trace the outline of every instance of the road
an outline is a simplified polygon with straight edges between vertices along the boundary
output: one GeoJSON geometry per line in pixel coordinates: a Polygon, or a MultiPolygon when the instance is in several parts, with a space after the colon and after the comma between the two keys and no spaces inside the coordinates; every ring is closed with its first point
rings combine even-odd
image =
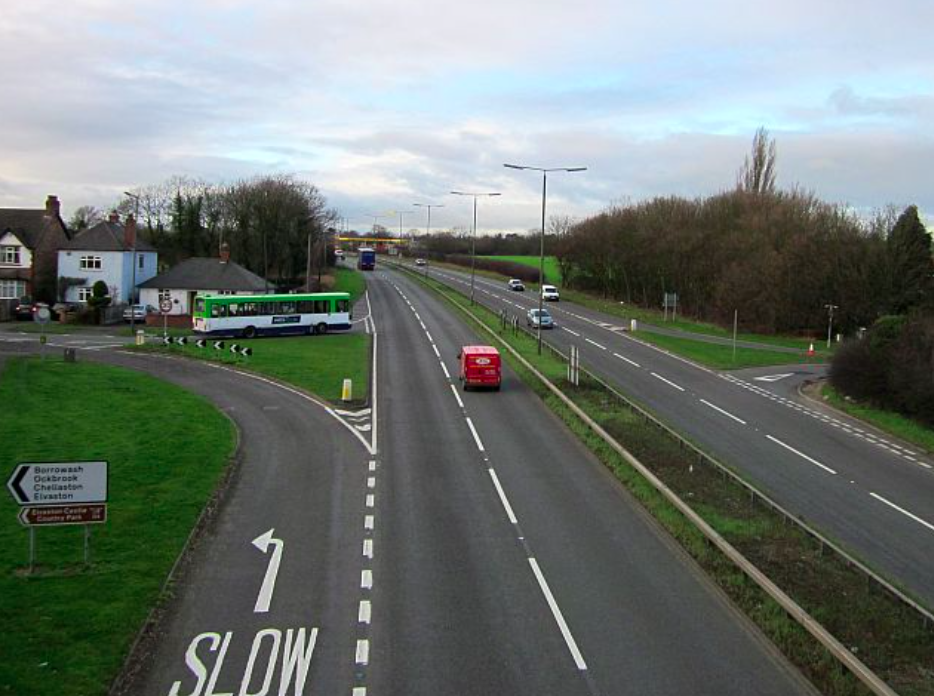
{"type": "Polygon", "coordinates": [[[776,694],[809,693],[809,688],[722,596],[538,398],[508,369],[502,392],[462,392],[455,388],[458,346],[479,340],[431,294],[402,275],[376,272],[367,281],[379,333],[380,452],[373,481],[372,622],[368,646],[368,684],[373,694],[776,694]]]}
{"type": "MultiPolygon", "coordinates": [[[[815,367],[799,365],[725,373],[709,370],[643,342],[622,329],[623,321],[567,302],[549,304],[559,328],[546,334],[546,340],[565,353],[571,344],[580,348],[582,365],[623,390],[722,461],[736,469],[780,503],[930,606],[934,607],[934,521],[934,461],[917,450],[855,420],[823,408],[798,395],[796,388],[801,381],[814,375],[815,367]]],[[[509,292],[503,284],[479,276],[475,279],[477,300],[497,310],[504,309],[523,320],[526,310],[538,304],[535,293],[509,292]]],[[[431,276],[469,293],[469,274],[432,268],[431,276]]]]}

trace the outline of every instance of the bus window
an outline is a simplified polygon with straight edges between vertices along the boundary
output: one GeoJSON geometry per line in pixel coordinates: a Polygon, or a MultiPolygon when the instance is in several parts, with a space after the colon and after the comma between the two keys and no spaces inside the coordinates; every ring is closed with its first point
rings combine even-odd
{"type": "Polygon", "coordinates": [[[345,300],[337,300],[336,304],[337,306],[337,312],[342,313],[346,313],[350,311],[350,305],[349,300],[345,300]]]}
{"type": "Polygon", "coordinates": [[[199,315],[203,315],[204,311],[204,298],[196,298],[195,303],[195,313],[199,315]]]}
{"type": "Polygon", "coordinates": [[[296,314],[296,303],[293,301],[284,301],[279,304],[279,309],[277,313],[282,314],[296,314]]]}
{"type": "Polygon", "coordinates": [[[298,302],[298,313],[303,314],[310,314],[314,312],[314,302],[310,300],[303,300],[298,302]]]}
{"type": "Polygon", "coordinates": [[[228,309],[228,316],[233,317],[240,316],[240,307],[238,303],[232,303],[227,305],[228,309]]]}
{"type": "Polygon", "coordinates": [[[211,304],[211,318],[223,318],[227,316],[226,307],[225,305],[217,304],[211,304]]]}

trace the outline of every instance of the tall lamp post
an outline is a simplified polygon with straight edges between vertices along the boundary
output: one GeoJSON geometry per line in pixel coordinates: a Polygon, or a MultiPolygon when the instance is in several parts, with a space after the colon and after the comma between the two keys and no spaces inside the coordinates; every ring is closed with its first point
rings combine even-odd
{"type": "Polygon", "coordinates": [[[826,304],[825,307],[828,311],[828,324],[827,347],[828,351],[831,347],[832,328],[833,320],[834,310],[839,308],[839,306],[832,304],[826,304]]]}
{"type": "Polygon", "coordinates": [[[473,198],[473,230],[471,248],[471,285],[470,298],[471,304],[474,304],[475,268],[475,241],[477,229],[477,199],[482,196],[489,197],[501,196],[502,194],[498,192],[481,192],[477,193],[471,192],[451,191],[451,195],[468,196],[473,198]]]}
{"type": "MultiPolygon", "coordinates": [[[[444,207],[444,204],[432,204],[412,203],[413,207],[427,208],[426,238],[430,236],[431,210],[433,208],[440,207],[444,207]]],[[[428,267],[426,263],[426,276],[428,267]]]]}
{"type": "MultiPolygon", "coordinates": [[[[132,245],[132,278],[130,292],[130,323],[131,335],[135,335],[135,304],[134,300],[136,287],[136,269],[137,265],[136,242],[136,237],[137,231],[134,230],[132,245]]],[[[124,195],[134,200],[135,206],[134,225],[138,225],[139,201],[139,195],[124,191],[124,195]]]]}
{"type": "Polygon", "coordinates": [[[540,243],[539,311],[538,332],[538,353],[541,354],[542,350],[542,340],[541,317],[543,306],[543,297],[542,286],[544,283],[544,243],[546,216],[547,176],[548,172],[577,172],[586,171],[587,167],[568,167],[546,168],[512,164],[504,164],[504,167],[512,169],[537,171],[542,172],[543,176],[542,201],[542,217],[540,243]]]}

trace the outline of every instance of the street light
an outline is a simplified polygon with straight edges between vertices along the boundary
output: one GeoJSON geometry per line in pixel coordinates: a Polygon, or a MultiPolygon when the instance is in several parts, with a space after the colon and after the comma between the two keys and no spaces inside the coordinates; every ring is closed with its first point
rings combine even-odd
{"type": "MultiPolygon", "coordinates": [[[[130,323],[131,335],[135,335],[135,304],[134,300],[136,284],[136,268],[137,264],[136,247],[136,240],[137,230],[134,229],[132,244],[132,282],[130,292],[130,323]]],[[[139,195],[124,191],[124,195],[135,200],[135,205],[134,225],[138,225],[139,199],[139,195]]]]}
{"type": "MultiPolygon", "coordinates": [[[[444,207],[444,204],[432,204],[412,203],[413,207],[419,207],[427,209],[426,238],[430,236],[431,209],[434,207],[444,207]]],[[[428,266],[426,263],[425,268],[425,275],[428,276],[428,266]]]]}
{"type": "Polygon", "coordinates": [[[542,201],[542,220],[540,242],[539,312],[538,333],[538,353],[541,354],[542,350],[541,315],[543,307],[543,299],[542,286],[544,283],[544,243],[546,210],[547,176],[548,172],[577,172],[586,171],[587,167],[571,167],[543,168],[530,166],[511,164],[504,164],[504,167],[512,169],[538,171],[542,172],[543,176],[542,201]]]}
{"type": "Polygon", "coordinates": [[[834,310],[839,308],[839,306],[832,304],[826,304],[825,307],[828,311],[828,325],[827,346],[828,351],[831,347],[832,326],[834,310]]]}
{"type": "Polygon", "coordinates": [[[473,197],[473,230],[471,248],[471,285],[470,298],[471,304],[474,304],[475,251],[475,240],[477,228],[477,198],[483,196],[490,197],[501,196],[502,194],[498,192],[484,192],[476,193],[456,191],[450,191],[452,195],[466,196],[473,197]]]}

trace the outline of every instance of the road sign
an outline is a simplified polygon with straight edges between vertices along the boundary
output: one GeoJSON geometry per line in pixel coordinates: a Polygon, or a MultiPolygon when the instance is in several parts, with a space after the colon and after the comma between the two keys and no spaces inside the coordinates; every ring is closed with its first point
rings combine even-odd
{"type": "Polygon", "coordinates": [[[31,506],[22,508],[18,517],[21,524],[25,526],[49,526],[97,524],[106,522],[107,514],[107,506],[104,502],[84,505],[54,506],[31,506]]]}
{"type": "Polygon", "coordinates": [[[176,343],[179,345],[185,345],[187,342],[187,338],[184,336],[180,336],[175,339],[176,343]]]}
{"type": "Polygon", "coordinates": [[[248,357],[252,355],[252,349],[249,347],[243,347],[240,351],[241,355],[245,357],[248,357]]]}
{"type": "Polygon", "coordinates": [[[41,306],[37,308],[34,314],[34,321],[38,323],[43,324],[48,323],[51,317],[51,313],[49,307],[41,306]]]}
{"type": "Polygon", "coordinates": [[[240,347],[238,344],[234,343],[233,345],[232,343],[229,349],[231,353],[235,354],[240,351],[240,347]]]}
{"type": "Polygon", "coordinates": [[[172,299],[164,298],[159,301],[160,310],[163,314],[167,314],[171,312],[173,306],[172,299]]]}
{"type": "Polygon", "coordinates": [[[7,487],[15,501],[21,506],[58,505],[71,505],[85,503],[102,503],[107,501],[108,485],[108,463],[104,461],[85,462],[37,463],[18,464],[7,482],[7,487]]]}
{"type": "Polygon", "coordinates": [[[196,341],[196,345],[197,347],[202,349],[206,347],[206,340],[204,339],[197,339],[196,341]]]}
{"type": "Polygon", "coordinates": [[[168,336],[166,336],[162,338],[164,345],[169,346],[172,342],[172,338],[168,336]]]}
{"type": "Polygon", "coordinates": [[[214,341],[212,345],[215,350],[223,350],[225,345],[223,341],[214,341]]]}

